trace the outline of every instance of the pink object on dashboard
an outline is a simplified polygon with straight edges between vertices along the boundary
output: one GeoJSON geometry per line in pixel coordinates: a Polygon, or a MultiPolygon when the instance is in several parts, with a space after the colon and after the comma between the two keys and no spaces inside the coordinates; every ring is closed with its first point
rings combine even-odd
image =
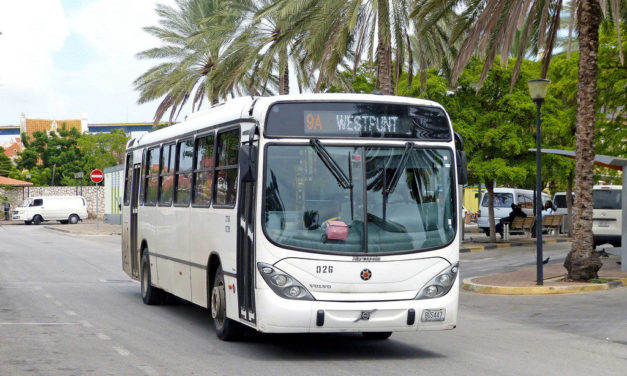
{"type": "Polygon", "coordinates": [[[326,235],[327,239],[334,240],[346,240],[348,233],[348,226],[345,222],[341,221],[328,221],[326,225],[326,235]]]}

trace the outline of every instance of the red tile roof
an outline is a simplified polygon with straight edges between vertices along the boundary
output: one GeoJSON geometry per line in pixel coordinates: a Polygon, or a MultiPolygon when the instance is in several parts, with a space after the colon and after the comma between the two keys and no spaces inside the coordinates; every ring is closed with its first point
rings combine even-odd
{"type": "Polygon", "coordinates": [[[17,186],[31,186],[34,184],[33,183],[10,178],[6,177],[0,176],[0,185],[17,186]]]}
{"type": "Polygon", "coordinates": [[[11,145],[7,146],[4,147],[4,154],[8,157],[10,158],[17,157],[17,153],[23,151],[23,149],[20,138],[16,138],[16,142],[12,143],[11,145]]]}
{"type": "Polygon", "coordinates": [[[26,132],[28,136],[32,138],[33,133],[37,131],[50,131],[53,122],[56,122],[57,128],[61,129],[65,123],[65,125],[67,130],[74,128],[81,132],[82,132],[81,120],[79,119],[62,120],[44,119],[26,119],[26,132]]]}

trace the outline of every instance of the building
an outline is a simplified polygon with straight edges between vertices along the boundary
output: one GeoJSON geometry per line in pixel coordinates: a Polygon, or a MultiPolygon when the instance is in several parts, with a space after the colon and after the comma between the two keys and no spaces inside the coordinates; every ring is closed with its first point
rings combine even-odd
{"type": "MultiPolygon", "coordinates": [[[[39,131],[48,132],[62,128],[63,124],[68,129],[76,129],[81,133],[97,134],[100,133],[109,133],[116,130],[122,130],[124,133],[132,138],[136,138],[153,129],[153,122],[115,123],[98,123],[88,124],[87,114],[82,114],[80,119],[34,119],[28,118],[23,113],[20,118],[20,125],[12,125],[0,126],[0,144],[5,150],[5,154],[10,158],[14,158],[17,152],[21,152],[23,148],[21,141],[21,134],[26,133],[31,139],[34,132],[39,131]]],[[[158,125],[163,125],[163,122],[158,125]]]]}
{"type": "Polygon", "coordinates": [[[86,115],[81,117],[81,119],[32,119],[26,118],[26,114],[22,113],[20,119],[20,135],[25,133],[30,138],[32,138],[34,133],[38,131],[42,131],[48,133],[55,131],[64,127],[68,130],[75,129],[82,133],[86,133],[88,130],[86,115]]]}
{"type": "Polygon", "coordinates": [[[17,137],[13,139],[12,138],[11,143],[2,144],[1,142],[0,144],[4,149],[4,154],[8,157],[13,161],[18,157],[18,153],[22,152],[24,148],[21,142],[21,137],[17,137]]]}
{"type": "Polygon", "coordinates": [[[122,198],[124,186],[124,165],[113,166],[115,167],[104,168],[104,219],[105,223],[114,224],[121,224],[121,214],[120,205],[122,202],[122,198]]]}

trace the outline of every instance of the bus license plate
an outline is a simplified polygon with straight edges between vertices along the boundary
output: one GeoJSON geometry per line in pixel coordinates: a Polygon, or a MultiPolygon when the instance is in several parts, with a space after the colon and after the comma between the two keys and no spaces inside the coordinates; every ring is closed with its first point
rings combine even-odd
{"type": "Polygon", "coordinates": [[[424,322],[433,321],[444,321],[445,319],[445,309],[424,309],[422,315],[422,320],[420,320],[424,322]]]}
{"type": "Polygon", "coordinates": [[[610,221],[602,220],[600,220],[598,224],[599,227],[609,227],[610,225],[610,221]]]}

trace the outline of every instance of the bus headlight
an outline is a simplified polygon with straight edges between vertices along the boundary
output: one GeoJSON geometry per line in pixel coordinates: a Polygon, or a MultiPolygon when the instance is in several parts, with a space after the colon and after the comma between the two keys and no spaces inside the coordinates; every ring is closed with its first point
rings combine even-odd
{"type": "Polygon", "coordinates": [[[452,287],[456,279],[459,267],[459,262],[458,262],[448,267],[433,278],[423,287],[415,298],[416,299],[428,299],[440,297],[448,293],[452,287]]]}
{"type": "Polygon", "coordinates": [[[258,263],[258,268],[262,277],[271,289],[278,295],[284,298],[299,300],[315,300],[308,290],[300,283],[294,279],[294,278],[273,266],[262,263],[258,263]]]}

